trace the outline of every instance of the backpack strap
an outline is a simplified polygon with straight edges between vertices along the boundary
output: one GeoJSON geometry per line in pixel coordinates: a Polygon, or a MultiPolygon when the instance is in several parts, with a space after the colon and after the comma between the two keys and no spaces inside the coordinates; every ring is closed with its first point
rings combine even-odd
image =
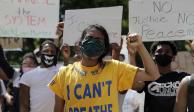
{"type": "Polygon", "coordinates": [[[188,103],[188,108],[189,112],[194,112],[194,75],[191,75],[188,85],[188,97],[187,102],[188,100],[187,105],[188,103]]]}

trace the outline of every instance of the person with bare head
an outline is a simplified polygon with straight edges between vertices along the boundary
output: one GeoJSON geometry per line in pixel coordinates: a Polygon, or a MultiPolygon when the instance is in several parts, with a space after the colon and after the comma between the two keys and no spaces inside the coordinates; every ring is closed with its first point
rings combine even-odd
{"type": "Polygon", "coordinates": [[[133,44],[141,55],[144,62],[145,69],[140,68],[115,60],[103,61],[103,57],[109,52],[109,37],[107,32],[103,26],[95,24],[96,25],[89,25],[82,33],[80,41],[80,48],[82,56],[80,61],[74,63],[60,69],[59,71],[53,79],[49,84],[50,89],[55,93],[55,105],[54,112],[64,112],[64,105],[66,112],[79,111],[107,111],[112,112],[110,111],[119,112],[118,99],[118,92],[127,90],[131,88],[133,84],[134,80],[139,81],[145,81],[154,80],[158,78],[159,74],[158,70],[149,54],[143,44],[139,35],[135,34],[129,34],[127,40],[129,45],[132,41],[137,44],[133,44]]]}
{"type": "Polygon", "coordinates": [[[58,47],[52,42],[53,41],[47,40],[43,42],[40,47],[40,57],[41,61],[40,66],[39,66],[36,68],[23,74],[20,81],[20,112],[52,112],[52,111],[54,107],[54,95],[49,89],[47,86],[47,85],[52,78],[56,73],[58,70],[57,66],[56,68],[58,52],[58,47]]]}
{"type": "MultiPolygon", "coordinates": [[[[171,68],[171,63],[174,61],[177,54],[177,49],[174,42],[170,41],[155,41],[157,42],[153,42],[150,49],[151,54],[159,70],[160,74],[160,78],[154,81],[147,81],[135,82],[134,88],[138,89],[141,93],[143,91],[145,92],[144,109],[145,112],[173,112],[173,107],[174,107],[177,90],[182,79],[186,76],[190,75],[189,73],[183,72],[173,71],[171,68]]],[[[134,63],[134,61],[130,61],[133,63],[134,63]]],[[[134,60],[134,55],[133,58],[132,60],[134,60]]]]}

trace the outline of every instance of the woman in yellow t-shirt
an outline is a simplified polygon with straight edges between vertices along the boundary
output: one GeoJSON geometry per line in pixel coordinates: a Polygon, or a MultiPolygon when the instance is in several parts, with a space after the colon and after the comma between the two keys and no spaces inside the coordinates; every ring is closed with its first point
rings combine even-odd
{"type": "Polygon", "coordinates": [[[96,112],[100,112],[104,111],[109,112],[113,112],[111,111],[117,112],[119,111],[118,100],[118,92],[125,91],[132,88],[134,81],[145,81],[154,80],[159,77],[159,73],[157,68],[149,54],[143,44],[140,36],[136,34],[128,34],[127,39],[127,44],[131,46],[136,48],[140,55],[143,61],[145,69],[136,67],[125,63],[114,60],[106,61],[101,60],[105,57],[109,50],[109,39],[108,34],[104,27],[96,24],[95,25],[91,25],[86,28],[83,32],[81,36],[80,43],[80,47],[82,54],[82,59],[78,62],[76,62],[65,67],[62,67],[49,84],[49,88],[55,93],[55,105],[54,112],[71,112],[83,112],[81,111],[90,112],[94,111],[96,112]]]}

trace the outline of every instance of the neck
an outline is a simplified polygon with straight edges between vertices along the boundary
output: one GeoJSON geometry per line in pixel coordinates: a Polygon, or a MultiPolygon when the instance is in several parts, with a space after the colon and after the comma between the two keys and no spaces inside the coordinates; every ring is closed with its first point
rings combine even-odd
{"type": "Polygon", "coordinates": [[[64,60],[64,65],[68,65],[69,64],[69,60],[64,60]]]}
{"type": "Polygon", "coordinates": [[[168,73],[172,71],[170,65],[169,65],[165,67],[158,66],[159,72],[162,74],[160,75],[168,73]]]}
{"type": "Polygon", "coordinates": [[[40,67],[42,68],[46,68],[46,66],[45,65],[41,63],[40,67]]]}

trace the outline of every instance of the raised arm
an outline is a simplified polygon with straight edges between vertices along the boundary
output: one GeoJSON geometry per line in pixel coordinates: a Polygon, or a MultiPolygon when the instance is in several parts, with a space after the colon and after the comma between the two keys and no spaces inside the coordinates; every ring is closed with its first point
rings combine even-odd
{"type": "Polygon", "coordinates": [[[127,44],[128,55],[129,63],[135,66],[136,66],[136,57],[137,51],[131,44],[127,44]]]}
{"type": "Polygon", "coordinates": [[[59,48],[62,44],[63,42],[63,32],[64,26],[64,22],[59,22],[57,25],[56,30],[56,34],[55,32],[56,36],[56,40],[57,38],[56,44],[59,48]]]}
{"type": "Polygon", "coordinates": [[[136,34],[129,34],[127,38],[127,44],[134,47],[137,51],[141,57],[144,67],[145,68],[140,68],[137,73],[135,77],[135,82],[140,81],[149,81],[158,79],[160,75],[159,74],[158,68],[157,67],[150,55],[146,48],[145,47],[142,41],[141,36],[140,36],[136,34]]]}

